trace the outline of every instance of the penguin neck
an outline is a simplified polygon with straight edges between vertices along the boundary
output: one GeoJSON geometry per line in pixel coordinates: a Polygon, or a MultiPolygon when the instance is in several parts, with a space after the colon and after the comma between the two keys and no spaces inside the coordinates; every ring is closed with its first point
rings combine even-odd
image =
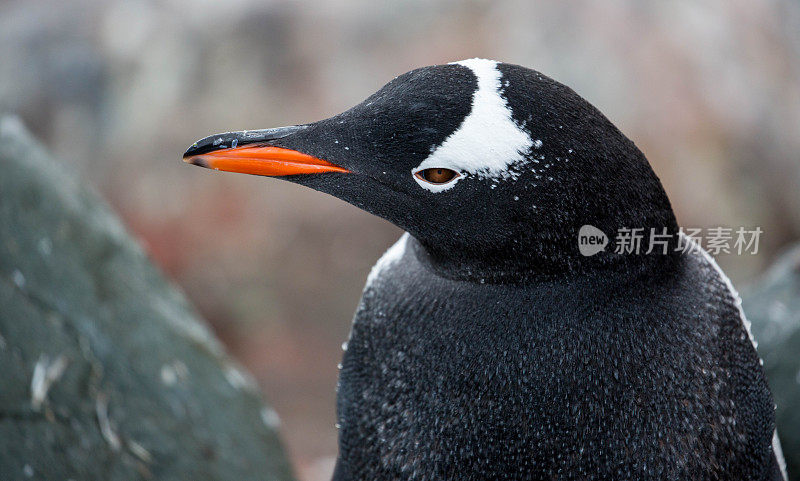
{"type": "Polygon", "coordinates": [[[445,248],[412,238],[410,245],[418,259],[442,277],[478,283],[507,284],[524,284],[555,279],[563,279],[595,273],[645,270],[674,262],[681,252],[678,246],[678,226],[670,208],[649,219],[638,218],[639,223],[616,221],[598,221],[595,226],[607,234],[609,243],[603,251],[587,256],[580,254],[578,243],[578,228],[565,230],[563,235],[552,235],[552,231],[536,226],[530,226],[513,237],[511,242],[473,250],[445,248]],[[617,253],[615,234],[619,228],[633,225],[642,226],[640,243],[641,249],[638,253],[627,252],[617,253]],[[666,248],[658,247],[647,254],[653,233],[660,235],[667,233],[666,248]]]}

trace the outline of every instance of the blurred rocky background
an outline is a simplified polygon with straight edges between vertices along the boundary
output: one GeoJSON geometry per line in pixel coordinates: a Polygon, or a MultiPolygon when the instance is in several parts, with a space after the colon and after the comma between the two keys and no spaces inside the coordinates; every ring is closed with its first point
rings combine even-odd
{"type": "Polygon", "coordinates": [[[269,179],[215,173],[182,165],[179,155],[196,139],[215,132],[301,123],[330,116],[362,100],[393,77],[415,67],[479,56],[531,66],[569,85],[601,109],[643,149],[663,181],[682,225],[763,228],[758,255],[720,255],[720,263],[739,286],[757,277],[774,258],[800,236],[800,2],[796,0],[556,1],[330,1],[168,0],[160,2],[109,0],[0,0],[0,112],[16,114],[70,169],[105,197],[169,277],[183,287],[233,355],[252,372],[282,420],[281,430],[301,480],[328,479],[335,454],[334,395],[340,350],[369,267],[400,233],[397,228],[328,196],[269,179]]]}

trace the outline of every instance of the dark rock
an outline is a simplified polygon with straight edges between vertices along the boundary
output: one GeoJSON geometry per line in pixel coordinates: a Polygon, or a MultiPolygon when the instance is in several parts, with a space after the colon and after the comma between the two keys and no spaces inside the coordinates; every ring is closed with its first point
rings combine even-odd
{"type": "Polygon", "coordinates": [[[790,479],[800,480],[800,246],[796,246],[778,259],[762,278],[742,292],[743,304],[747,317],[751,321],[753,334],[758,343],[758,351],[763,360],[777,407],[776,413],[778,430],[787,464],[790,479]]]}
{"type": "Polygon", "coordinates": [[[45,153],[14,118],[0,118],[0,479],[115,480],[145,479],[172,480],[291,480],[290,469],[275,431],[278,416],[262,402],[250,377],[232,362],[180,292],[173,288],[149,261],[109,208],[45,153]]]}

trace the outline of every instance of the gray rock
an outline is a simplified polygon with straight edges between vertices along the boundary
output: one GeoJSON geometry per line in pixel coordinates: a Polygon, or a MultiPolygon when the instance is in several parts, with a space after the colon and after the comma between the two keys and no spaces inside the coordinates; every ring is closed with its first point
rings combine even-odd
{"type": "Polygon", "coordinates": [[[32,139],[16,119],[3,117],[0,121],[0,479],[93,480],[290,480],[290,469],[276,433],[277,415],[264,405],[251,378],[227,357],[223,349],[181,294],[168,284],[105,204],[54,161],[32,139]]]}
{"type": "Polygon", "coordinates": [[[744,310],[752,325],[753,334],[759,344],[758,351],[763,360],[777,407],[776,413],[778,430],[791,479],[800,480],[800,244],[780,257],[761,279],[742,292],[744,310]]]}

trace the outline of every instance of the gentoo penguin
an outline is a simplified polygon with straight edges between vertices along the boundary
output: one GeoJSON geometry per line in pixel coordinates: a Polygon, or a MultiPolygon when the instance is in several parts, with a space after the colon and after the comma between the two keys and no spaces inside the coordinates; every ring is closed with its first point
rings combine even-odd
{"type": "Polygon", "coordinates": [[[680,232],[665,192],[642,152],[596,109],[569,88],[531,69],[481,58],[416,69],[398,77],[357,106],[331,118],[304,125],[212,135],[195,143],[183,155],[188,163],[219,170],[279,177],[335,196],[394,223],[407,232],[375,265],[368,277],[344,355],[338,389],[339,452],[333,480],[783,480],[775,433],[773,401],[735,291],[714,260],[680,232]],[[581,254],[578,233],[585,225],[613,239],[592,256],[581,254]],[[613,236],[622,229],[642,229],[641,252],[627,252],[613,236]]]}

